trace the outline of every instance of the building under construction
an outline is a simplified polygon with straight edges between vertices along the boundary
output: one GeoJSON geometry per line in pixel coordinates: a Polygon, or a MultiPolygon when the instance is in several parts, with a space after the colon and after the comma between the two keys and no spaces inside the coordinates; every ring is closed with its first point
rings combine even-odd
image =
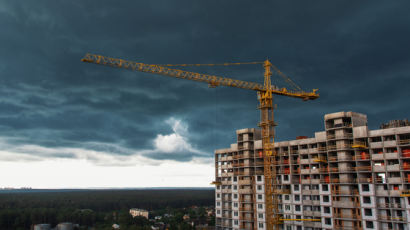
{"type": "MultiPolygon", "coordinates": [[[[324,120],[325,131],[316,132],[313,138],[300,137],[295,140],[278,142],[274,144],[276,155],[275,165],[279,195],[279,210],[282,215],[280,227],[285,230],[318,229],[410,229],[410,128],[408,121],[396,121],[383,124],[379,130],[369,130],[367,124],[367,115],[351,112],[339,112],[325,115],[324,120]]],[[[260,129],[243,129],[237,131],[237,142],[229,148],[215,150],[216,204],[216,229],[266,229],[263,149],[260,129]]]]}

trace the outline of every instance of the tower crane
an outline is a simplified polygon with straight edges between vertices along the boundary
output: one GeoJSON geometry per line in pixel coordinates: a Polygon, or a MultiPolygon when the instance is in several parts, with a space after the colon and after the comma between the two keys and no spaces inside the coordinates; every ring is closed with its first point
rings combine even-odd
{"type": "MultiPolygon", "coordinates": [[[[122,59],[87,53],[82,60],[84,62],[97,64],[136,71],[156,74],[183,79],[197,81],[207,83],[211,87],[226,86],[256,91],[261,113],[260,121],[258,125],[261,129],[265,185],[266,223],[267,230],[274,229],[279,229],[279,225],[285,220],[297,220],[295,219],[283,219],[278,207],[280,191],[278,188],[278,184],[276,169],[276,160],[277,154],[274,149],[274,128],[276,124],[274,121],[274,116],[273,95],[279,95],[303,99],[303,101],[318,99],[319,95],[314,88],[311,92],[305,92],[282,73],[268,60],[261,62],[233,63],[213,64],[188,64],[170,65],[147,64],[124,60],[122,59]],[[173,66],[200,66],[207,65],[211,66],[218,65],[240,65],[243,64],[262,64],[264,68],[264,85],[257,83],[210,75],[169,68],[173,66]],[[280,88],[271,84],[272,68],[289,83],[293,85],[296,90],[289,90],[285,88],[280,88]]],[[[319,220],[311,219],[305,221],[321,221],[319,220]]]]}

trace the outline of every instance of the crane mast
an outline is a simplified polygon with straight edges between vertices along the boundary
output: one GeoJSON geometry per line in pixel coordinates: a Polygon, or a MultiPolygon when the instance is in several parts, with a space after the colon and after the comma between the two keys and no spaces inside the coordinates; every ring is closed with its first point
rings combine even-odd
{"type": "Polygon", "coordinates": [[[265,189],[266,221],[267,229],[277,229],[280,219],[278,204],[278,197],[276,192],[272,192],[277,189],[276,164],[276,151],[274,151],[274,127],[273,98],[271,83],[271,67],[272,65],[267,59],[264,63],[264,84],[266,91],[258,91],[259,107],[261,114],[259,126],[261,127],[261,131],[263,152],[264,171],[265,189]]]}
{"type": "MultiPolygon", "coordinates": [[[[266,217],[266,229],[280,229],[279,226],[284,220],[292,220],[290,219],[283,219],[278,207],[280,190],[278,189],[278,185],[276,168],[277,164],[276,158],[277,154],[274,148],[275,126],[274,118],[273,95],[279,95],[298,98],[305,100],[313,100],[319,97],[315,89],[310,92],[304,92],[295,84],[289,79],[284,78],[288,82],[296,85],[297,91],[292,91],[272,85],[271,80],[272,73],[271,70],[272,66],[283,78],[283,74],[267,60],[263,62],[233,63],[215,64],[201,64],[157,65],[140,63],[88,53],[84,57],[81,61],[85,62],[132,70],[142,72],[158,74],[171,77],[208,83],[210,87],[226,86],[257,91],[260,113],[260,121],[258,125],[261,129],[264,169],[266,217]],[[227,78],[168,68],[167,66],[197,66],[206,65],[210,66],[217,65],[263,64],[264,70],[264,84],[250,82],[227,78]]],[[[320,219],[303,219],[303,221],[320,221],[320,219]]]]}

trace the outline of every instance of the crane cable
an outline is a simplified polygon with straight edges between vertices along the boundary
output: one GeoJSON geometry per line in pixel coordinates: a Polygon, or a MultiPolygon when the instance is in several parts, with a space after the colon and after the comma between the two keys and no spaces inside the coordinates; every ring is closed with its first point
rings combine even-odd
{"type": "MultiPolygon", "coordinates": [[[[228,63],[208,64],[154,64],[152,65],[163,66],[171,67],[174,66],[180,66],[184,67],[189,66],[222,66],[241,65],[247,65],[258,64],[262,64],[265,62],[238,62],[236,63],[228,63]]],[[[288,77],[282,72],[274,65],[272,64],[273,69],[277,72],[277,74],[281,77],[291,86],[296,90],[303,91],[301,88],[288,77]]]]}
{"type": "Polygon", "coordinates": [[[224,66],[237,65],[254,64],[262,64],[265,62],[243,62],[241,63],[228,63],[210,64],[157,64],[155,65],[162,66],[224,66]]]}

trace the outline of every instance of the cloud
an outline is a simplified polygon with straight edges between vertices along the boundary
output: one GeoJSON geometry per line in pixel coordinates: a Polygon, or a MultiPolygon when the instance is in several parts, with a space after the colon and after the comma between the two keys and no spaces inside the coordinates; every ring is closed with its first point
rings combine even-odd
{"type": "MultiPolygon", "coordinates": [[[[307,102],[283,97],[274,97],[278,108],[275,112],[277,140],[287,140],[303,134],[310,136],[323,129],[323,114],[351,110],[368,114],[370,127],[377,128],[378,124],[387,120],[407,118],[410,110],[406,100],[408,93],[403,87],[410,84],[410,72],[408,52],[410,36],[408,2],[393,3],[381,1],[346,3],[342,1],[319,1],[314,4],[303,2],[276,1],[250,4],[245,1],[190,1],[175,3],[160,1],[114,3],[110,1],[89,2],[51,1],[40,0],[31,2],[5,1],[0,2],[0,25],[3,31],[0,37],[0,136],[8,144],[1,154],[4,160],[29,161],[48,159],[84,159],[97,164],[134,164],[139,160],[157,164],[167,161],[191,162],[196,161],[212,161],[214,149],[225,148],[236,141],[235,129],[256,127],[259,117],[255,92],[232,88],[209,89],[206,84],[145,73],[134,72],[83,63],[79,61],[85,53],[90,52],[147,63],[216,63],[270,60],[304,89],[319,88],[319,100],[307,102]]],[[[263,69],[260,65],[238,66],[192,67],[185,70],[263,83],[263,69]]],[[[274,77],[275,84],[284,84],[274,77]]]]}
{"type": "Polygon", "coordinates": [[[47,160],[54,159],[75,159],[88,161],[100,166],[125,166],[142,165],[146,164],[151,165],[158,165],[167,161],[190,161],[198,163],[209,163],[210,161],[206,159],[210,156],[207,153],[194,148],[188,141],[188,126],[179,120],[172,117],[165,122],[172,128],[173,133],[166,135],[158,134],[156,138],[152,141],[153,145],[150,149],[136,150],[124,147],[120,144],[114,144],[99,142],[77,142],[76,147],[48,147],[32,144],[22,144],[28,141],[23,138],[10,138],[4,137],[0,138],[0,147],[3,151],[0,152],[0,160],[5,161],[17,161],[26,162],[47,160]],[[12,143],[20,143],[18,146],[12,143]]]}
{"type": "Polygon", "coordinates": [[[188,130],[188,126],[175,118],[171,118],[165,122],[172,126],[173,133],[166,135],[159,134],[154,141],[154,144],[157,150],[161,152],[167,153],[180,152],[185,152],[183,151],[199,154],[205,155],[204,153],[198,150],[193,148],[190,143],[187,142],[188,130]]]}

